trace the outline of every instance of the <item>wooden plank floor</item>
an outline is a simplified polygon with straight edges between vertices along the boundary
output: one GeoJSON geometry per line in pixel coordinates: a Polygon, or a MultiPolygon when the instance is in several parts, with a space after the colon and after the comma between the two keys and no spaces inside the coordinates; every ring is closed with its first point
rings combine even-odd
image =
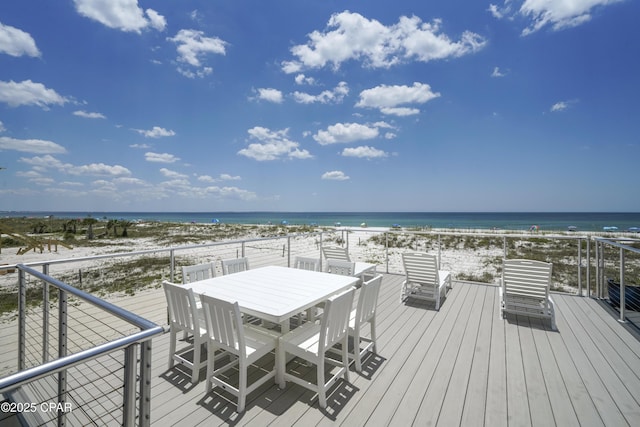
{"type": "MultiPolygon", "coordinates": [[[[498,288],[492,285],[456,283],[437,313],[432,304],[399,303],[400,286],[404,276],[386,274],[383,281],[377,313],[378,353],[365,359],[363,374],[351,371],[350,382],[339,381],[329,397],[327,410],[319,410],[314,393],[291,383],[282,391],[270,381],[248,397],[246,413],[236,414],[234,398],[224,392],[205,393],[204,381],[191,385],[190,378],[180,367],[167,369],[169,333],[153,340],[151,420],[153,426],[181,425],[185,427],[235,424],[252,426],[367,425],[513,426],[556,425],[613,426],[640,425],[640,343],[636,335],[616,320],[616,316],[595,300],[566,294],[555,294],[558,331],[551,331],[547,322],[514,316],[503,319],[498,316],[498,288]]],[[[158,287],[115,301],[117,305],[162,325],[168,320],[163,291],[158,287]]],[[[309,379],[316,375],[313,368],[293,360],[287,365],[309,379]]],[[[15,335],[6,330],[0,333],[0,341],[8,346],[15,335]]],[[[268,356],[259,362],[266,369],[273,367],[273,356],[268,356]]],[[[257,367],[250,375],[260,373],[257,367]]]]}
{"type": "MultiPolygon", "coordinates": [[[[234,424],[258,426],[359,425],[428,425],[499,426],[640,425],[640,341],[596,301],[566,294],[554,294],[557,310],[558,332],[551,331],[547,322],[515,316],[502,320],[498,314],[498,288],[491,285],[455,283],[440,311],[435,312],[433,305],[401,304],[398,298],[402,276],[385,274],[378,307],[378,354],[367,358],[362,375],[351,370],[350,383],[339,382],[328,399],[328,410],[320,410],[313,393],[289,382],[283,391],[270,382],[249,396],[245,414],[236,414],[234,399],[222,391],[205,395],[204,381],[192,386],[187,374],[178,367],[167,371],[168,333],[153,341],[152,425],[181,425],[185,426],[234,424]]],[[[152,304],[126,301],[139,307],[157,307],[144,313],[161,324],[166,317],[161,292],[145,296],[152,304]]],[[[313,379],[314,370],[293,360],[288,366],[313,379]]],[[[268,369],[274,361],[264,360],[268,369]]]]}

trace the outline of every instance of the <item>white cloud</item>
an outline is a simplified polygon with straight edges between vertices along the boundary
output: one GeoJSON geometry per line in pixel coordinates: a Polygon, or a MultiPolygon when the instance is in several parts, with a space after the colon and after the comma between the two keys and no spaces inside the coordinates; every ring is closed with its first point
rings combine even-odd
{"type": "Polygon", "coordinates": [[[298,73],[305,69],[321,68],[331,64],[334,69],[338,69],[343,62],[350,60],[362,60],[364,66],[376,68],[387,68],[400,63],[412,60],[423,62],[454,57],[458,57],[481,50],[487,42],[479,35],[468,31],[464,32],[459,41],[453,41],[446,35],[440,33],[440,19],[429,23],[424,23],[416,16],[400,18],[397,24],[386,26],[376,20],[370,20],[357,13],[345,11],[331,16],[324,32],[314,31],[308,35],[309,41],[305,44],[293,46],[290,51],[296,59],[282,62],[282,68],[285,73],[298,73]]]}
{"type": "Polygon", "coordinates": [[[568,101],[561,101],[556,103],[550,108],[551,113],[552,112],[558,112],[563,111],[569,108],[570,102],[568,101]]]}
{"type": "Polygon", "coordinates": [[[496,66],[493,70],[491,74],[491,77],[497,78],[506,76],[506,73],[500,70],[500,68],[496,66]]]}
{"type": "Polygon", "coordinates": [[[174,130],[169,130],[156,126],[155,126],[150,130],[132,129],[147,138],[156,138],[174,136],[175,134],[174,130]]]}
{"type": "Polygon", "coordinates": [[[0,150],[11,150],[39,154],[56,154],[65,153],[66,149],[60,145],[51,141],[35,139],[18,139],[7,137],[0,137],[0,150]]]}
{"type": "Polygon", "coordinates": [[[164,176],[168,178],[177,179],[188,179],[188,176],[184,174],[168,169],[164,168],[160,168],[160,173],[164,176]]]}
{"type": "Polygon", "coordinates": [[[109,176],[127,176],[132,174],[127,168],[119,165],[108,165],[101,163],[91,163],[93,164],[79,166],[75,166],[67,170],[67,172],[73,175],[86,175],[109,176]]]}
{"type": "Polygon", "coordinates": [[[260,88],[256,90],[258,94],[256,98],[262,100],[275,103],[282,103],[283,99],[283,95],[281,91],[273,88],[260,88]]]}
{"type": "Polygon", "coordinates": [[[149,162],[164,163],[174,163],[181,159],[169,153],[162,153],[146,152],[145,155],[145,160],[149,162]]]}
{"type": "MultiPolygon", "coordinates": [[[[550,25],[553,30],[560,30],[575,27],[591,20],[593,10],[597,8],[604,7],[622,1],[620,0],[524,0],[517,12],[518,14],[530,20],[529,25],[522,31],[522,35],[529,35],[541,29],[546,26],[550,25]]],[[[516,13],[514,5],[512,0],[505,0],[504,5],[500,6],[493,4],[490,5],[488,10],[495,18],[500,19],[505,18],[512,19],[516,13]]]]}
{"type": "Polygon", "coordinates": [[[217,54],[226,55],[226,42],[219,38],[215,37],[206,37],[202,31],[187,29],[181,29],[174,37],[166,39],[177,44],[178,62],[185,64],[197,69],[194,71],[180,67],[177,70],[182,74],[190,78],[197,77],[203,77],[212,73],[212,68],[203,66],[200,59],[207,54],[217,54]]]}
{"type": "Polygon", "coordinates": [[[77,12],[86,17],[101,23],[107,27],[121,30],[127,32],[132,32],[141,33],[142,30],[150,26],[160,31],[164,30],[167,21],[153,9],[146,9],[146,18],[145,13],[138,5],[138,0],[74,0],[77,12]]]}
{"type": "Polygon", "coordinates": [[[326,180],[336,180],[341,181],[350,179],[351,178],[343,173],[345,172],[339,171],[328,171],[330,172],[326,172],[322,175],[321,179],[326,180]]]}
{"type": "Polygon", "coordinates": [[[105,118],[107,117],[100,113],[94,112],[87,112],[80,110],[73,112],[74,115],[85,118],[94,119],[107,119],[105,118]]]}
{"type": "Polygon", "coordinates": [[[382,85],[369,89],[363,90],[360,94],[360,98],[355,107],[372,108],[377,108],[384,114],[403,116],[417,114],[420,112],[417,108],[398,107],[405,104],[422,104],[441,96],[440,93],[432,91],[430,85],[414,81],[413,86],[399,85],[388,86],[382,85]]]}
{"type": "Polygon", "coordinates": [[[294,79],[296,84],[301,85],[305,84],[309,85],[313,85],[317,83],[313,77],[308,77],[301,73],[301,74],[296,75],[294,79]]]}
{"type": "Polygon", "coordinates": [[[248,201],[256,199],[256,193],[236,187],[221,187],[213,186],[205,188],[204,192],[208,195],[212,195],[216,197],[228,199],[237,199],[245,201],[248,201]]]}
{"type": "Polygon", "coordinates": [[[150,21],[150,25],[154,28],[159,31],[164,31],[167,24],[166,20],[164,16],[160,15],[154,10],[150,9],[146,9],[145,13],[146,13],[150,21]]]}
{"type": "Polygon", "coordinates": [[[38,106],[47,111],[50,105],[64,105],[70,100],[60,95],[52,89],[48,89],[42,83],[35,83],[30,80],[20,82],[9,81],[9,82],[0,81],[0,102],[7,103],[10,107],[25,106],[38,106]]]}
{"type": "Polygon", "coordinates": [[[3,126],[5,125],[1,122],[3,121],[0,121],[0,132],[3,132],[7,129],[3,126]]]}
{"type": "Polygon", "coordinates": [[[256,140],[259,142],[250,143],[247,148],[241,149],[238,154],[260,161],[267,161],[276,160],[282,158],[308,159],[313,157],[308,151],[299,148],[300,143],[292,141],[288,138],[288,128],[283,130],[275,131],[262,127],[255,127],[248,130],[251,140],[256,140]]]}
{"type": "Polygon", "coordinates": [[[328,126],[326,130],[319,130],[313,137],[319,144],[324,145],[339,143],[346,143],[363,140],[373,139],[379,135],[378,127],[374,126],[355,123],[336,123],[336,124],[328,126]]]}
{"type": "Polygon", "coordinates": [[[222,173],[224,174],[220,174],[220,179],[224,181],[231,180],[241,180],[241,177],[239,176],[231,176],[233,175],[222,173]]]}
{"type": "Polygon", "coordinates": [[[374,158],[381,158],[386,157],[389,155],[382,150],[377,149],[373,147],[367,146],[359,146],[361,147],[349,148],[345,148],[342,153],[342,156],[348,157],[367,158],[369,159],[374,158]]]}
{"type": "Polygon", "coordinates": [[[296,102],[305,104],[318,103],[326,104],[331,103],[340,103],[349,92],[349,88],[346,82],[341,81],[336,87],[331,90],[326,90],[317,95],[312,95],[297,91],[292,94],[296,102]]]}
{"type": "Polygon", "coordinates": [[[39,57],[41,54],[36,45],[35,41],[30,34],[12,26],[5,25],[0,22],[0,53],[5,53],[12,56],[17,57],[25,55],[33,57],[39,57]]]}

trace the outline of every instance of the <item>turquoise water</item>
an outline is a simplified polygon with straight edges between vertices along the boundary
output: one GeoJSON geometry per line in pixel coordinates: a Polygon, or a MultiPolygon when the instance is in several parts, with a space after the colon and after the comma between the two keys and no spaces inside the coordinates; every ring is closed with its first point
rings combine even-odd
{"type": "Polygon", "coordinates": [[[390,227],[395,224],[404,227],[422,227],[464,229],[486,229],[529,230],[534,224],[542,231],[566,231],[569,226],[576,227],[577,231],[602,231],[604,227],[616,227],[621,232],[633,227],[640,227],[640,213],[571,213],[567,212],[557,213],[521,212],[511,213],[489,212],[328,212],[46,212],[41,212],[1,212],[0,216],[23,217],[43,217],[51,215],[61,218],[83,218],[90,216],[99,219],[124,219],[132,221],[191,222],[200,223],[210,223],[215,220],[221,223],[238,224],[279,224],[285,221],[290,225],[316,224],[322,226],[331,226],[339,223],[343,226],[359,226],[364,222],[370,227],[390,227]]]}

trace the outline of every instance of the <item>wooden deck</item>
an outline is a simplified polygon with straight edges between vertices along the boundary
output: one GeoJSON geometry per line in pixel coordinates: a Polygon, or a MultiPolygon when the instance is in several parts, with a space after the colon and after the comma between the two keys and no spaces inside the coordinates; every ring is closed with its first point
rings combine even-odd
{"type": "MultiPolygon", "coordinates": [[[[384,275],[378,307],[378,354],[365,359],[363,375],[352,370],[349,384],[341,380],[329,395],[327,410],[320,410],[313,393],[291,383],[282,391],[270,381],[248,397],[246,413],[236,414],[235,398],[217,390],[205,395],[204,370],[198,384],[193,385],[182,367],[167,369],[169,334],[153,340],[151,423],[155,426],[181,425],[185,427],[218,425],[283,426],[336,425],[407,426],[543,426],[600,425],[611,426],[640,425],[640,341],[635,333],[616,320],[616,316],[597,300],[565,294],[555,294],[558,331],[551,331],[547,322],[524,317],[501,319],[498,314],[498,287],[491,285],[455,283],[438,312],[433,305],[403,304],[399,300],[402,275],[384,275]]],[[[166,299],[161,289],[154,289],[115,302],[120,306],[159,324],[167,324],[166,299]]],[[[287,366],[310,378],[315,376],[315,370],[293,359],[287,366]]],[[[99,367],[78,367],[80,376],[91,382],[86,370],[100,378],[99,367]]],[[[5,355],[15,334],[0,333],[5,355]]],[[[273,356],[260,361],[267,369],[273,365],[273,356]]]]}
{"type": "MultiPolygon", "coordinates": [[[[351,370],[350,383],[339,382],[328,399],[328,410],[320,410],[313,393],[289,382],[283,391],[270,382],[249,396],[245,414],[236,414],[234,399],[222,391],[205,395],[204,381],[192,386],[187,374],[178,367],[167,371],[168,333],[153,341],[152,424],[157,426],[180,425],[186,426],[235,424],[261,426],[358,425],[523,426],[538,425],[579,426],[604,425],[609,426],[640,425],[640,341],[596,300],[564,294],[555,294],[558,332],[551,331],[548,323],[524,317],[501,319],[498,314],[498,287],[489,285],[456,283],[438,313],[432,306],[401,304],[398,298],[402,276],[385,274],[378,306],[378,354],[367,358],[362,376],[351,370]]],[[[157,322],[166,324],[166,312],[162,292],[147,294],[148,304],[133,298],[122,306],[157,322]]],[[[314,370],[293,360],[287,366],[305,375],[314,375],[314,370]]],[[[273,360],[264,360],[267,367],[273,360]]]]}

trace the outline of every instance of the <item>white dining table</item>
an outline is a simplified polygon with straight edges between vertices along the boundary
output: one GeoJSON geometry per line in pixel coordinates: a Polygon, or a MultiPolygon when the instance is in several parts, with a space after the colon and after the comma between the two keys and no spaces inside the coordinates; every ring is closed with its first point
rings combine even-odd
{"type": "Polygon", "coordinates": [[[205,295],[232,302],[237,302],[242,313],[281,325],[283,334],[288,330],[288,320],[299,313],[311,308],[324,301],[331,296],[346,290],[358,283],[358,277],[346,276],[278,266],[267,266],[236,273],[193,282],[183,285],[192,289],[196,295],[205,295]]]}

